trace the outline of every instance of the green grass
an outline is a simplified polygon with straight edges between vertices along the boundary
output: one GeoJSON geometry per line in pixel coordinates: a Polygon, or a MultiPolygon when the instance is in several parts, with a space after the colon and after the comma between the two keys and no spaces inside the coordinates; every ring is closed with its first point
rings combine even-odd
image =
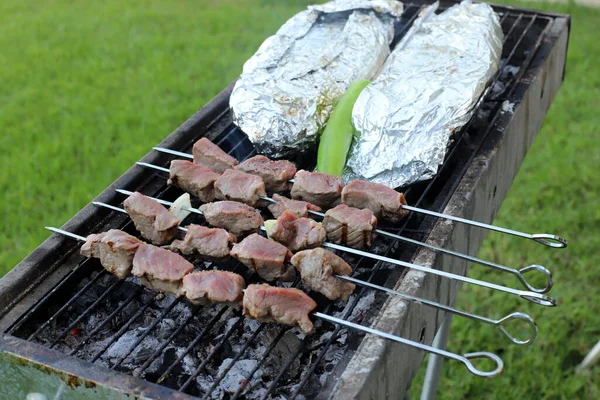
{"type": "MultiPolygon", "coordinates": [[[[238,75],[242,65],[267,35],[273,33],[282,22],[311,1],[183,1],[57,1],[5,0],[0,3],[0,190],[3,194],[0,210],[2,240],[0,244],[0,276],[9,270],[48,236],[43,225],[61,225],[151,148],[238,75]]],[[[515,238],[491,234],[481,250],[480,257],[516,267],[538,262],[552,269],[557,284],[551,293],[562,303],[556,309],[543,309],[507,296],[464,286],[457,307],[495,318],[516,310],[529,313],[537,319],[541,332],[536,344],[527,348],[510,346],[494,329],[455,317],[449,349],[458,352],[485,349],[499,353],[507,364],[503,376],[489,381],[470,376],[461,365],[448,360],[440,387],[440,398],[528,399],[533,398],[565,399],[600,398],[600,367],[580,376],[573,376],[573,367],[600,337],[600,307],[597,294],[600,283],[600,227],[599,139],[600,55],[597,26],[600,21],[600,11],[571,5],[546,5],[530,2],[527,6],[571,13],[573,20],[566,79],[495,223],[521,230],[556,232],[570,239],[568,250],[552,250],[515,238]]],[[[474,266],[470,276],[489,279],[490,271],[474,266]]],[[[510,279],[493,273],[495,279],[514,284],[510,279]]]]}

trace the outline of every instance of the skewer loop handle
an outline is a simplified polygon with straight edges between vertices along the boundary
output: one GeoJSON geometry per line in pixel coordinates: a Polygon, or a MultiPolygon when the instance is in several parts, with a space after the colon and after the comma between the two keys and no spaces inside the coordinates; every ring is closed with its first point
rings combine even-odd
{"type": "Polygon", "coordinates": [[[518,270],[519,275],[517,275],[518,278],[524,286],[525,286],[531,291],[537,293],[546,293],[550,291],[553,286],[553,282],[552,273],[547,269],[541,265],[533,264],[522,268],[518,270]],[[538,288],[534,287],[527,282],[523,275],[531,271],[536,271],[544,275],[546,280],[546,285],[542,288],[538,288]]]}
{"type": "Polygon", "coordinates": [[[514,312],[504,317],[497,322],[498,329],[503,333],[514,343],[518,345],[528,345],[534,342],[537,336],[538,330],[537,325],[533,319],[529,315],[519,312],[514,312]],[[506,323],[514,320],[518,320],[525,321],[529,325],[530,331],[530,336],[524,340],[518,339],[511,334],[505,327],[506,323]]]}
{"type": "Polygon", "coordinates": [[[548,307],[556,307],[556,300],[548,296],[539,293],[535,293],[530,291],[521,291],[519,294],[520,297],[527,300],[540,305],[548,307]]]}
{"type": "Polygon", "coordinates": [[[566,248],[568,243],[567,240],[559,236],[551,234],[532,234],[531,239],[535,241],[548,247],[557,248],[566,248]]]}
{"type": "Polygon", "coordinates": [[[472,352],[464,355],[461,361],[466,365],[469,371],[473,374],[478,376],[491,378],[497,376],[502,372],[503,368],[503,362],[501,358],[495,354],[487,352],[472,352]],[[496,368],[491,371],[484,371],[480,370],[474,366],[471,362],[471,360],[476,359],[480,359],[485,358],[491,360],[496,364],[496,368]]]}

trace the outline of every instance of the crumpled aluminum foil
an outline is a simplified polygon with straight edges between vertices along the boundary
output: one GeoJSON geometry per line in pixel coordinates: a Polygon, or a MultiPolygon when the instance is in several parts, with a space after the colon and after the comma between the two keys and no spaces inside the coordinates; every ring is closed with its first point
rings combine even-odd
{"type": "Polygon", "coordinates": [[[303,151],[315,143],[318,134],[325,125],[336,99],[340,97],[353,82],[360,79],[372,79],[380,69],[389,54],[394,31],[394,19],[402,13],[402,3],[395,0],[336,0],[321,5],[311,6],[305,11],[298,13],[284,24],[274,36],[269,37],[244,65],[242,75],[234,87],[230,100],[234,123],[242,129],[257,148],[258,152],[275,158],[303,151]]]}
{"type": "Polygon", "coordinates": [[[361,92],[353,108],[353,124],[360,133],[360,138],[353,143],[343,178],[348,181],[356,178],[381,183],[393,188],[434,177],[442,163],[452,134],[468,122],[486,89],[487,84],[497,71],[501,56],[503,34],[498,17],[489,5],[482,3],[474,4],[469,1],[464,1],[439,14],[433,13],[431,9],[426,9],[416,21],[385,63],[379,76],[361,92]]]}

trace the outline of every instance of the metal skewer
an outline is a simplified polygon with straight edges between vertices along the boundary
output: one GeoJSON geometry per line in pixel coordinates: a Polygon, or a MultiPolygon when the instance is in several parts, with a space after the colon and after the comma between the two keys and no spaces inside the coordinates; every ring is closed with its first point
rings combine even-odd
{"type": "MultiPolygon", "coordinates": [[[[556,301],[552,298],[548,296],[530,291],[523,291],[459,275],[397,260],[387,257],[327,242],[323,242],[322,246],[385,262],[436,275],[459,281],[476,285],[512,294],[541,305],[551,307],[556,306],[556,301]]],[[[169,206],[174,203],[148,196],[147,197],[156,201],[161,204],[169,206]]],[[[194,213],[202,215],[201,211],[191,207],[184,207],[183,209],[194,213]]],[[[117,188],[117,192],[130,196],[133,192],[117,188]]],[[[107,207],[126,214],[127,210],[112,206],[107,207]]],[[[91,203],[98,206],[108,206],[104,203],[95,202],[91,203]]],[[[265,227],[261,226],[262,231],[266,231],[265,227]]]]}
{"type": "MultiPolygon", "coordinates": [[[[429,352],[459,361],[463,363],[471,373],[478,376],[485,377],[493,377],[499,375],[503,369],[503,362],[501,358],[494,354],[489,352],[482,352],[470,353],[463,355],[456,354],[417,342],[371,328],[364,326],[319,312],[313,312],[312,315],[317,318],[375,335],[429,352]],[[483,371],[475,367],[470,360],[478,358],[487,358],[495,363],[495,368],[490,371],[483,371]]],[[[86,241],[85,237],[68,232],[64,230],[52,227],[45,227],[49,230],[81,241],[86,241]]],[[[510,315],[502,319],[505,320],[511,317],[510,315]]],[[[513,339],[511,335],[507,334],[509,338],[513,339]]]]}
{"type": "Polygon", "coordinates": [[[404,293],[365,281],[360,280],[349,276],[339,275],[334,275],[338,278],[344,280],[363,286],[369,287],[393,295],[405,298],[457,315],[475,320],[495,326],[510,340],[515,344],[520,345],[528,345],[534,342],[538,331],[537,325],[533,319],[527,314],[519,312],[514,312],[500,319],[496,320],[491,319],[463,311],[435,302],[414,296],[409,295],[404,293]],[[518,339],[508,332],[503,325],[512,320],[518,320],[525,321],[528,325],[530,329],[530,337],[524,340],[518,339]]]}
{"type": "MultiPolygon", "coordinates": [[[[523,313],[517,312],[512,313],[498,320],[490,319],[453,308],[436,302],[410,295],[391,289],[365,281],[348,276],[340,275],[335,275],[337,278],[387,293],[391,295],[402,297],[414,301],[454,314],[492,325],[498,328],[509,340],[518,345],[528,345],[534,342],[537,336],[538,329],[534,320],[528,315],[523,313]],[[518,339],[508,332],[504,326],[507,323],[516,319],[524,321],[529,325],[530,335],[527,339],[518,339]]],[[[60,229],[52,227],[45,227],[46,229],[75,239],[81,241],[86,241],[85,237],[60,229]]]]}
{"type": "MultiPolygon", "coordinates": [[[[484,223],[466,219],[411,206],[406,205],[402,205],[402,208],[411,211],[447,219],[466,224],[478,227],[532,240],[548,247],[557,248],[566,248],[568,243],[567,240],[557,235],[542,233],[534,234],[530,234],[484,223]]],[[[161,147],[153,147],[154,150],[190,159],[193,159],[193,155],[161,147]]],[[[528,269],[526,272],[532,269],[528,269]]]]}
{"type": "MultiPolygon", "coordinates": [[[[531,291],[538,293],[546,293],[550,291],[553,286],[553,281],[551,272],[542,265],[533,264],[522,268],[518,270],[498,264],[480,259],[469,255],[457,252],[395,234],[379,229],[375,229],[375,232],[381,235],[424,247],[456,257],[491,268],[512,274],[519,280],[524,287],[531,291]],[[531,285],[524,276],[524,274],[531,271],[536,271],[543,275],[545,279],[545,286],[538,288],[531,285]]],[[[137,162],[138,165],[169,173],[170,169],[143,162],[137,162]]],[[[326,214],[316,211],[310,210],[307,212],[323,218],[326,214]]],[[[277,202],[269,197],[259,196],[260,199],[273,203],[277,202]]]]}
{"type": "Polygon", "coordinates": [[[318,312],[313,312],[314,316],[336,324],[338,324],[369,333],[394,341],[401,343],[432,353],[461,362],[466,366],[469,371],[475,375],[483,377],[494,377],[500,374],[503,368],[503,363],[501,358],[494,354],[489,352],[477,352],[460,355],[443,350],[413,341],[368,327],[364,326],[325,314],[318,312]],[[494,362],[497,366],[491,371],[483,371],[478,369],[472,364],[471,360],[481,358],[486,358],[494,362]]]}

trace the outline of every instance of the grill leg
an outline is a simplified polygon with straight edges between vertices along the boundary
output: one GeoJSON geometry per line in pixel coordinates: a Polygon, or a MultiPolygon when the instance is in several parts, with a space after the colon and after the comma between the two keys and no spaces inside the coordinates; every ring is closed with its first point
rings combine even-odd
{"type": "MultiPolygon", "coordinates": [[[[421,395],[420,400],[435,400],[437,394],[437,390],[443,363],[444,357],[433,354],[430,354],[427,366],[426,374],[424,379],[424,383],[421,395]]],[[[431,345],[436,348],[446,350],[452,317],[452,314],[447,314],[431,345]]]]}

